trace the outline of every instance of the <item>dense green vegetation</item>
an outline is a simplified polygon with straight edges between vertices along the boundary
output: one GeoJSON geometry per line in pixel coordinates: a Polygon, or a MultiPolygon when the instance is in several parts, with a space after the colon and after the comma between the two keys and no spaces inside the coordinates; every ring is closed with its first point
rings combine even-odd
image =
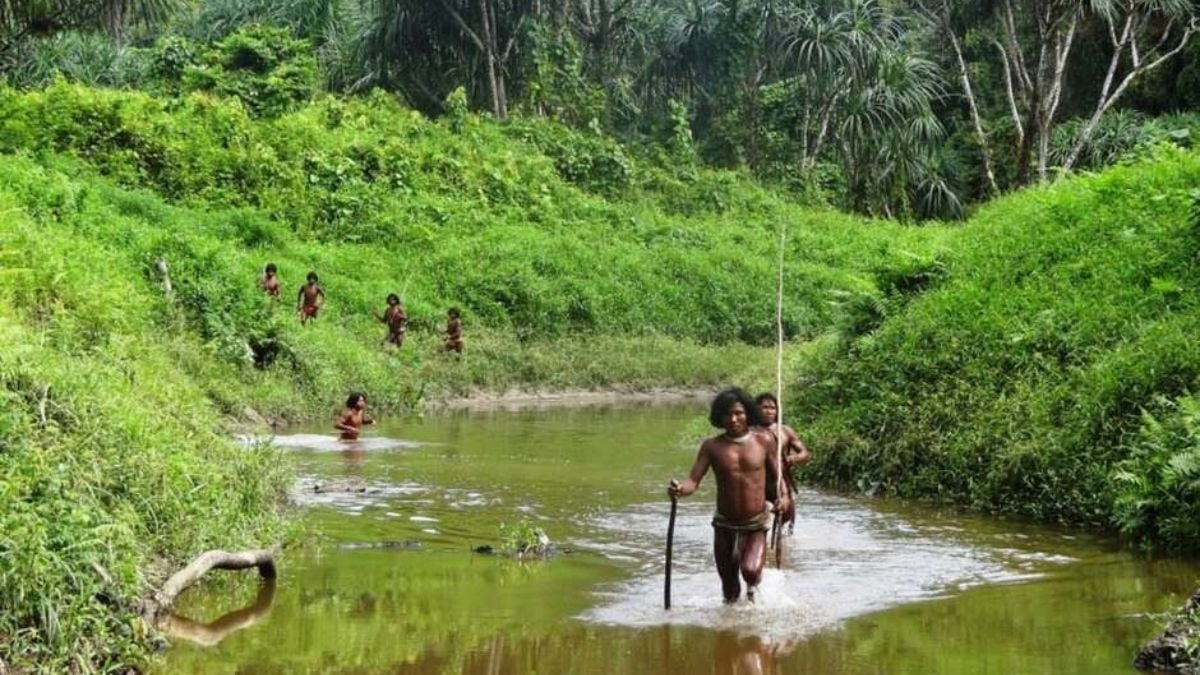
{"type": "Polygon", "coordinates": [[[1120,1],[969,0],[437,0],[13,0],[0,6],[0,78],[20,87],[42,86],[61,75],[87,84],[144,89],[203,89],[239,94],[256,113],[273,114],[279,105],[319,90],[359,95],[379,88],[399,94],[414,108],[437,117],[455,111],[450,93],[463,89],[463,104],[496,117],[550,117],[578,128],[597,128],[633,146],[659,148],[687,143],[706,164],[743,168],[804,198],[859,212],[910,219],[962,217],[971,205],[1066,170],[1093,166],[1132,139],[1158,131],[1139,115],[1168,116],[1167,135],[1197,126],[1193,113],[1200,104],[1200,15],[1195,0],[1120,1]],[[291,64],[274,76],[272,96],[246,84],[279,59],[291,64]],[[222,77],[222,67],[240,72],[222,77]]]}
{"type": "Polygon", "coordinates": [[[779,223],[789,227],[787,330],[799,339],[833,330],[871,284],[871,271],[926,259],[945,229],[905,227],[799,208],[738,176],[682,163],[666,167],[631,157],[610,140],[545,121],[497,125],[465,112],[433,122],[383,94],[362,101],[325,98],[278,117],[255,119],[238,100],[197,93],[169,99],[62,84],[40,91],[0,93],[0,249],[3,253],[5,346],[0,351],[8,476],[0,560],[0,590],[8,607],[0,625],[0,655],[9,662],[54,668],[139,660],[129,609],[166,568],[206,547],[264,544],[280,535],[275,505],[286,478],[274,451],[235,447],[221,437],[225,419],[326,419],[350,389],[366,390],[376,411],[406,409],[426,398],[513,387],[712,386],[769,363],[774,330],[775,245],[779,223]],[[379,346],[384,328],[371,318],[388,292],[400,292],[413,319],[409,340],[398,353],[379,346]],[[310,268],[320,273],[329,301],[315,326],[299,327],[290,297],[310,268]],[[463,307],[468,348],[462,360],[437,353],[437,334],[451,303],[463,307]],[[270,302],[254,283],[266,261],[278,263],[287,293],[280,303],[270,302]],[[173,294],[165,295],[156,263],[169,265],[173,294]],[[117,584],[108,589],[92,562],[112,572],[117,584]]]}
{"type": "Polygon", "coordinates": [[[817,420],[811,432],[818,449],[814,472],[823,480],[847,487],[964,504],[992,511],[1118,527],[1143,542],[1194,548],[1200,528],[1200,450],[1195,397],[1200,369],[1195,339],[1200,329],[1200,194],[1200,154],[1163,150],[1154,160],[1033,190],[987,207],[947,242],[948,253],[933,266],[878,278],[881,295],[864,308],[856,329],[812,360],[792,413],[817,420]]]}
{"type": "Polygon", "coordinates": [[[13,0],[0,9],[0,170],[0,453],[0,663],[83,669],[145,658],[129,609],[160,569],[206,546],[263,543],[280,535],[276,503],[286,479],[272,450],[232,447],[221,433],[230,420],[324,418],[350,388],[367,390],[376,409],[408,410],[424,399],[511,388],[701,386],[737,379],[764,381],[774,330],[775,241],[781,224],[788,229],[784,331],[794,341],[819,338],[788,362],[820,458],[811,475],[840,486],[929,498],[1038,517],[1118,526],[1141,541],[1190,546],[1200,526],[1200,405],[1196,400],[1196,178],[1194,144],[1200,59],[1195,0],[1043,2],[685,0],[194,0],[13,0]],[[379,347],[383,328],[371,318],[389,291],[402,294],[413,322],[408,344],[398,354],[379,347]],[[289,298],[309,269],[320,273],[330,300],[316,326],[298,327],[289,298]],[[462,360],[439,355],[436,336],[448,306],[463,307],[468,349],[462,360]],[[985,200],[1074,169],[1093,169],[1134,162],[1102,176],[1072,179],[981,206],[985,200]],[[971,218],[958,228],[905,226],[834,213],[830,207],[905,220],[971,218]],[[286,294],[273,304],[254,285],[265,262],[279,264],[286,294]],[[173,291],[164,293],[157,263],[169,265],[173,291]]]}

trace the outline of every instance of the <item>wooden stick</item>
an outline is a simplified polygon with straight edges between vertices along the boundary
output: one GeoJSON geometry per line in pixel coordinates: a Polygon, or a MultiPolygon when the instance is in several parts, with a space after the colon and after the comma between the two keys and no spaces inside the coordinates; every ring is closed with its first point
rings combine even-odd
{"type": "Polygon", "coordinates": [[[673,537],[676,519],[678,498],[672,497],[668,527],[665,558],[664,605],[664,610],[670,610],[671,606],[671,581],[673,537]]]}

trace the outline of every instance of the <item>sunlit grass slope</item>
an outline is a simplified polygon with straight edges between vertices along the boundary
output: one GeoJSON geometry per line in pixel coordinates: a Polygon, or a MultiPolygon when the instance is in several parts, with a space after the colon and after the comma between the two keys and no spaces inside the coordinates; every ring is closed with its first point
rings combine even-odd
{"type": "Polygon", "coordinates": [[[858,332],[826,350],[798,390],[799,414],[813,422],[810,432],[819,452],[815,475],[841,486],[953,502],[1005,513],[1116,526],[1136,536],[1180,547],[1195,547],[1200,531],[1200,415],[1195,397],[1200,371],[1200,218],[1197,212],[1200,153],[1164,150],[1152,161],[1113,169],[1100,175],[1072,178],[1003,199],[985,208],[947,241],[948,253],[938,268],[879,282],[891,291],[861,313],[858,332]],[[927,290],[901,307],[889,303],[914,284],[927,290]]]}
{"type": "MultiPolygon", "coordinates": [[[[58,220],[78,245],[109,249],[109,273],[127,275],[146,294],[156,331],[168,315],[184,322],[171,328],[196,335],[245,380],[263,380],[245,369],[246,348],[269,352],[279,365],[266,378],[289,377],[288,391],[257,391],[253,401],[271,414],[312,406],[287,394],[323,397],[350,384],[367,388],[388,406],[411,403],[430,385],[452,392],[517,385],[586,386],[714,383],[734,371],[701,356],[705,345],[768,345],[773,342],[776,229],[783,222],[789,231],[785,325],[792,339],[820,334],[839,322],[848,299],[873,288],[873,270],[924,259],[943,230],[910,228],[797,208],[734,174],[637,162],[604,137],[574,132],[545,121],[499,125],[468,116],[432,122],[381,94],[365,100],[325,99],[277,120],[251,120],[237,102],[196,96],[174,101],[61,84],[41,92],[0,94],[0,149],[25,153],[29,160],[11,159],[11,187],[40,221],[58,220]],[[414,344],[397,358],[375,348],[381,329],[370,317],[391,290],[403,295],[413,322],[414,344]],[[314,330],[298,331],[286,309],[307,270],[320,273],[330,303],[314,330]],[[450,304],[463,307],[471,349],[465,365],[434,360],[434,337],[450,304]],[[253,281],[267,260],[279,264],[287,293],[282,308],[264,302],[253,281]],[[160,258],[170,264],[177,297],[169,304],[156,296],[153,263],[160,258]],[[39,180],[62,184],[48,191],[39,180]]],[[[235,414],[243,401],[226,401],[229,387],[210,392],[235,414]]],[[[734,346],[719,358],[725,364],[752,357],[734,346]]]]}

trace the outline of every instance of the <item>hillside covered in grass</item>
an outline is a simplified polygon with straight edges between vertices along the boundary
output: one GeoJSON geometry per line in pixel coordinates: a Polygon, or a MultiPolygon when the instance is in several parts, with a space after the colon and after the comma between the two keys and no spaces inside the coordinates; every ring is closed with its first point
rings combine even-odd
{"type": "MultiPolygon", "coordinates": [[[[214,361],[257,383],[263,371],[247,370],[246,354],[265,351],[278,364],[264,371],[296,390],[320,396],[353,384],[371,390],[388,407],[413,403],[427,381],[455,392],[520,384],[580,386],[710,383],[720,378],[670,367],[606,363],[629,354],[627,340],[670,340],[671,352],[706,345],[765,345],[773,343],[775,250],[779,224],[789,227],[786,330],[792,339],[826,332],[843,317],[843,296],[871,286],[871,270],[923,257],[939,233],[795,207],[734,174],[702,170],[690,163],[637,161],[611,140],[541,121],[495,125],[466,114],[433,122],[382,94],[365,100],[324,99],[278,119],[252,119],[237,101],[198,94],[175,100],[60,85],[45,91],[0,95],[0,149],[10,153],[4,186],[39,228],[59,227],[54,239],[105,252],[101,275],[126,279],[146,301],[144,330],[172,316],[220,357],[214,361]],[[417,337],[398,357],[374,348],[383,329],[370,318],[390,291],[403,296],[417,337]],[[432,339],[450,305],[461,306],[472,348],[465,364],[448,369],[429,359],[432,339]],[[330,301],[315,329],[299,332],[286,309],[308,270],[320,273],[330,301]],[[611,340],[591,349],[595,367],[560,362],[564,355],[537,352],[548,340],[570,340],[582,335],[611,340]],[[254,281],[267,261],[278,263],[288,296],[277,310],[264,301],[254,281]],[[170,265],[176,298],[164,301],[152,264],[161,258],[170,265]]],[[[306,404],[259,391],[253,397],[275,414],[306,404]]]]}
{"type": "Polygon", "coordinates": [[[944,228],[914,228],[799,208],[734,173],[715,172],[666,157],[636,158],[603,136],[542,122],[493,123],[464,113],[434,122],[383,95],[357,100],[325,98],[275,119],[255,119],[237,101],[198,94],[172,99],[60,84],[38,91],[0,93],[0,482],[0,663],[55,672],[145,661],[148,644],[131,608],[167,571],[203,549],[269,545],[284,536],[279,502],[289,480],[286,464],[272,448],[243,448],[228,440],[229,423],[255,419],[328,420],[350,389],[365,390],[378,413],[411,409],[422,401],[481,389],[716,386],[772,364],[777,231],[788,229],[786,325],[793,340],[823,334],[844,324],[886,271],[932,264],[944,228]],[[399,352],[379,346],[384,328],[372,318],[390,291],[402,294],[412,321],[408,340],[399,352]],[[301,328],[293,311],[296,290],[310,269],[319,273],[329,300],[315,324],[301,328]],[[438,353],[438,331],[451,304],[463,309],[467,348],[461,360],[438,353]],[[255,284],[267,261],[277,263],[285,286],[282,302],[269,301],[255,284]],[[172,289],[166,292],[156,263],[169,267],[172,289]]]}
{"type": "Polygon", "coordinates": [[[1193,549],[1200,536],[1200,342],[1200,153],[1163,149],[1154,159],[1091,176],[1070,178],[997,201],[946,240],[946,256],[918,274],[878,278],[881,293],[860,309],[852,332],[827,343],[797,386],[793,415],[806,418],[818,458],[812,471],[818,480],[853,489],[923,498],[1030,517],[1116,527],[1145,543],[1193,549]]]}

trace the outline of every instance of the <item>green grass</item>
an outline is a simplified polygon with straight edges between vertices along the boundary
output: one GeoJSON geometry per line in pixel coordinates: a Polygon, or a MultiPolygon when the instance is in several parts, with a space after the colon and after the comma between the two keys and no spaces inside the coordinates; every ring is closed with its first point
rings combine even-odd
{"type": "Polygon", "coordinates": [[[948,252],[922,295],[888,292],[859,333],[848,335],[837,348],[814,360],[797,387],[797,408],[809,421],[818,459],[810,470],[819,480],[845,487],[960,504],[996,512],[1119,528],[1147,544],[1194,548],[1200,533],[1200,445],[1193,398],[1200,374],[1200,223],[1196,209],[1200,154],[1165,148],[1152,160],[1027,191],[990,204],[946,242],[948,252]]]}

